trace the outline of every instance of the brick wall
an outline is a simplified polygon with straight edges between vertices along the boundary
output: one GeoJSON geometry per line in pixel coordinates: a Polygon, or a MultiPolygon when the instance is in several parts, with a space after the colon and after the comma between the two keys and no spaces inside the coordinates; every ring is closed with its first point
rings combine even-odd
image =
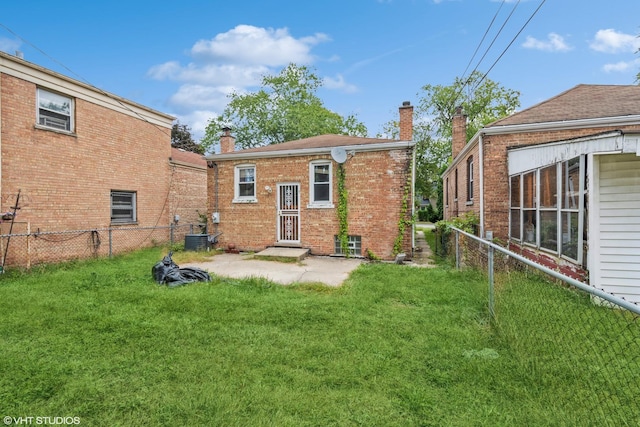
{"type": "MultiPolygon", "coordinates": [[[[220,237],[221,248],[232,242],[239,250],[258,251],[276,243],[277,183],[300,183],[301,229],[301,247],[310,248],[313,254],[324,255],[334,254],[334,235],[338,234],[337,204],[338,200],[336,173],[339,165],[333,161],[333,208],[309,208],[309,162],[315,160],[332,160],[328,154],[322,155],[259,159],[255,161],[217,161],[218,183],[218,210],[221,220],[217,230],[223,233],[220,237]],[[256,164],[256,189],[257,203],[233,203],[234,193],[234,167],[239,164],[256,164]],[[272,189],[271,193],[265,190],[266,185],[272,189]]],[[[368,249],[381,258],[389,259],[393,258],[393,246],[397,235],[404,190],[409,178],[412,150],[397,149],[377,152],[357,152],[344,163],[348,196],[348,215],[349,235],[361,235],[363,256],[368,249]]],[[[215,179],[216,167],[211,167],[208,176],[209,212],[215,211],[215,179]]],[[[412,247],[411,226],[404,235],[402,250],[410,256],[412,247]]],[[[414,195],[409,192],[409,215],[414,195]]]]}
{"type": "MultiPolygon", "coordinates": [[[[198,223],[200,219],[198,213],[207,215],[207,172],[206,167],[198,167],[172,163],[171,166],[171,176],[170,180],[171,184],[169,206],[170,204],[170,217],[180,216],[179,224],[194,224],[198,223]]],[[[193,231],[197,233],[198,229],[193,231]]]]}
{"type": "Polygon", "coordinates": [[[137,217],[139,226],[169,225],[169,206],[167,202],[169,189],[170,128],[152,124],[135,117],[92,103],[80,98],[75,98],[75,135],[36,128],[36,84],[5,74],[0,74],[1,128],[2,156],[1,160],[2,180],[0,211],[8,211],[14,205],[17,192],[21,189],[21,201],[17,221],[30,224],[31,230],[52,231],[96,228],[110,226],[110,190],[137,191],[137,217]]]}

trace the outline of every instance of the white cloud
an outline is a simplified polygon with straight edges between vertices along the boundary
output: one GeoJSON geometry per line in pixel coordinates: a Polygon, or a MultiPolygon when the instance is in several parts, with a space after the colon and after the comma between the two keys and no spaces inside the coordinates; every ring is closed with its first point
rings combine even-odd
{"type": "MultiPolygon", "coordinates": [[[[156,80],[175,81],[183,84],[168,102],[179,111],[198,110],[222,110],[228,101],[227,96],[232,90],[243,92],[249,88],[259,86],[264,75],[277,73],[278,69],[292,63],[304,65],[314,62],[315,58],[311,53],[312,48],[317,44],[328,41],[329,37],[321,33],[297,38],[293,37],[286,28],[277,29],[256,27],[248,25],[239,25],[225,33],[221,33],[209,40],[198,40],[189,51],[194,61],[182,66],[178,61],[170,61],[153,66],[148,70],[147,75],[156,80]]],[[[343,88],[348,86],[343,81],[343,88]]]]}
{"type": "Polygon", "coordinates": [[[218,34],[212,40],[200,40],[192,47],[191,52],[194,57],[218,61],[230,62],[236,64],[247,64],[273,66],[282,66],[292,62],[300,64],[307,64],[312,63],[314,59],[310,52],[313,46],[330,39],[321,33],[297,39],[290,35],[287,28],[276,29],[268,28],[261,28],[248,25],[239,25],[225,33],[218,34]]]}
{"type": "Polygon", "coordinates": [[[611,72],[625,72],[629,70],[633,70],[635,71],[640,64],[640,58],[632,61],[620,61],[616,63],[606,64],[603,66],[603,70],[608,73],[611,72]]]}
{"type": "MultiPolygon", "coordinates": [[[[181,122],[191,127],[194,138],[198,139],[202,137],[208,120],[217,116],[223,111],[229,101],[228,96],[231,92],[245,93],[260,85],[264,76],[277,74],[283,67],[291,63],[302,65],[310,65],[318,59],[311,52],[315,46],[330,40],[327,35],[320,33],[297,38],[291,35],[287,28],[274,29],[270,28],[261,28],[248,25],[239,25],[229,31],[221,33],[210,39],[196,41],[189,51],[191,62],[184,64],[174,60],[152,66],[146,74],[154,80],[179,82],[180,86],[167,102],[181,122]]],[[[323,79],[326,88],[351,93],[357,90],[355,86],[346,82],[342,75],[323,79]]],[[[337,61],[339,57],[330,57],[328,61],[337,61]]]]}
{"type": "Polygon", "coordinates": [[[357,86],[347,83],[342,75],[338,74],[336,78],[326,77],[323,79],[324,87],[331,89],[340,90],[346,93],[352,93],[357,92],[357,86]]]}
{"type": "Polygon", "coordinates": [[[214,110],[194,110],[187,114],[177,116],[178,121],[183,124],[188,124],[192,136],[195,142],[201,140],[205,133],[205,130],[210,120],[215,119],[219,114],[214,110]]]}
{"type": "Polygon", "coordinates": [[[157,80],[169,80],[187,82],[200,84],[227,85],[240,86],[244,87],[257,85],[262,81],[262,76],[270,71],[269,67],[257,65],[247,66],[248,65],[225,64],[221,65],[215,64],[199,64],[191,63],[184,67],[180,66],[178,62],[172,61],[166,63],[154,66],[148,71],[148,75],[157,80]]]}
{"type": "Polygon", "coordinates": [[[564,52],[568,51],[573,48],[565,42],[564,38],[556,33],[550,32],[547,37],[547,40],[539,40],[531,36],[527,36],[525,42],[521,45],[525,48],[544,51],[555,52],[564,52]]]}
{"type": "Polygon", "coordinates": [[[227,97],[234,89],[233,87],[223,86],[207,86],[191,84],[184,84],[179,89],[170,99],[171,104],[179,108],[189,109],[193,108],[198,109],[213,109],[221,111],[225,106],[228,100],[227,97]]]}
{"type": "Polygon", "coordinates": [[[621,33],[613,29],[598,30],[594,39],[590,44],[590,48],[596,51],[606,53],[635,52],[640,48],[640,39],[634,35],[621,33]]]}

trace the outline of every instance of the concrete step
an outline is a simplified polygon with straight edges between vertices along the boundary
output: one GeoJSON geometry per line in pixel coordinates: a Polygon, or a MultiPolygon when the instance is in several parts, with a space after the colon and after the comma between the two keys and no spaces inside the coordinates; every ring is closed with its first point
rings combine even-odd
{"type": "Polygon", "coordinates": [[[299,261],[305,258],[309,254],[309,249],[300,248],[278,247],[270,247],[266,249],[255,254],[255,258],[261,258],[265,259],[272,258],[283,258],[292,260],[299,261]]]}

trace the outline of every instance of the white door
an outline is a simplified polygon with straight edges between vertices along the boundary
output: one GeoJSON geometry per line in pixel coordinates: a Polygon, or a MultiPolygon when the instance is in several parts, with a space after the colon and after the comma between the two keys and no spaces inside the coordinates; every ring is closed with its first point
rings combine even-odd
{"type": "Polygon", "coordinates": [[[618,296],[634,302],[640,302],[640,158],[633,154],[599,155],[597,164],[599,174],[597,181],[598,190],[596,211],[598,238],[597,246],[598,254],[597,271],[593,273],[594,285],[618,296]]]}
{"type": "Polygon", "coordinates": [[[300,244],[300,209],[299,204],[300,196],[299,191],[301,186],[297,183],[285,183],[277,185],[277,239],[277,243],[290,244],[300,244]]]}

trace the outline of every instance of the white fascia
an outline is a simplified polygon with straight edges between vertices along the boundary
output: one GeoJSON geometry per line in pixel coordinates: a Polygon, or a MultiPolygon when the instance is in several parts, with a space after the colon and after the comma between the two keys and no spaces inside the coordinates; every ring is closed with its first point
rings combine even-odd
{"type": "MultiPolygon", "coordinates": [[[[322,154],[330,154],[333,147],[319,147],[317,148],[299,149],[268,151],[263,151],[243,153],[242,151],[232,153],[216,154],[206,157],[207,160],[217,161],[226,160],[243,160],[269,158],[286,157],[302,156],[322,154]]],[[[394,142],[340,146],[348,152],[366,152],[390,150],[404,148],[411,148],[415,146],[415,142],[411,141],[398,141],[394,142]]]]}

